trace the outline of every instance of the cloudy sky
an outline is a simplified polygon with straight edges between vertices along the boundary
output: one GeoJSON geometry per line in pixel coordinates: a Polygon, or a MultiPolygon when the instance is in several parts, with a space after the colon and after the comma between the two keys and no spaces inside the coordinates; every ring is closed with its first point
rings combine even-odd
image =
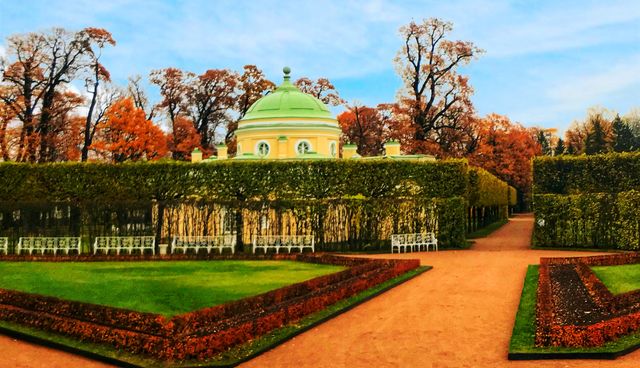
{"type": "MultiPolygon", "coordinates": [[[[124,84],[129,75],[140,74],[145,76],[153,69],[172,66],[200,73],[207,69],[230,68],[238,70],[245,64],[256,64],[274,81],[280,81],[282,67],[289,64],[295,76],[328,77],[346,100],[372,105],[393,100],[400,85],[392,61],[402,42],[398,35],[398,28],[412,20],[437,17],[453,22],[455,28],[451,38],[471,41],[484,50],[484,55],[463,70],[470,78],[475,90],[474,102],[479,114],[497,112],[529,126],[556,127],[562,131],[575,119],[581,119],[589,106],[599,105],[624,113],[640,105],[640,0],[616,1],[499,0],[407,1],[375,0],[368,1],[242,0],[183,1],[125,0],[94,1],[86,0],[0,0],[0,45],[12,34],[43,30],[56,26],[74,30],[89,26],[107,28],[119,44],[105,53],[104,62],[116,82],[124,84]]],[[[4,46],[0,46],[0,55],[5,53],[4,46]]]]}

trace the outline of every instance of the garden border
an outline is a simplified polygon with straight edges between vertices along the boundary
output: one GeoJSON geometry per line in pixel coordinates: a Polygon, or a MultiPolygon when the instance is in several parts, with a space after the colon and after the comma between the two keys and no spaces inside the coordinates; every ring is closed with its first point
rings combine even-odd
{"type": "MultiPolygon", "coordinates": [[[[323,276],[236,301],[180,315],[167,319],[159,315],[70,301],[14,291],[0,290],[0,313],[5,321],[16,324],[95,343],[105,344],[135,354],[154,358],[161,361],[204,360],[217,355],[231,347],[240,345],[322,310],[339,301],[346,299],[419,267],[419,260],[387,260],[341,257],[330,255],[314,255],[299,254],[263,256],[258,259],[275,259],[341,265],[348,267],[344,271],[323,276]]],[[[12,260],[37,260],[78,261],[88,257],[78,256],[69,257],[7,256],[12,260]]],[[[115,260],[123,257],[89,257],[95,261],[115,260]]],[[[163,259],[202,259],[203,257],[179,256],[163,259]]],[[[141,256],[137,260],[153,260],[160,257],[141,256]]],[[[204,257],[204,258],[229,259],[233,257],[204,257]]],[[[132,261],[131,257],[123,258],[132,261]]]]}
{"type": "MultiPolygon", "coordinates": [[[[538,276],[533,286],[529,285],[526,277],[517,316],[525,312],[523,301],[527,288],[535,287],[536,300],[534,313],[535,317],[532,322],[535,333],[534,343],[539,337],[540,327],[539,322],[547,320],[549,324],[548,329],[557,329],[550,319],[545,317],[545,312],[553,312],[549,310],[540,310],[540,287],[549,286],[549,280],[545,280],[545,275],[548,271],[549,265],[575,265],[579,276],[592,298],[597,298],[596,302],[600,305],[624,308],[629,297],[635,299],[637,292],[623,294],[622,300],[617,300],[593,273],[587,265],[600,265],[607,266],[640,263],[640,253],[621,253],[609,255],[584,257],[550,258],[541,257],[538,276]]],[[[576,349],[580,347],[539,347],[543,352],[512,352],[510,347],[508,355],[508,360],[534,360],[557,359],[613,359],[640,349],[640,342],[632,343],[620,349],[611,348],[611,351],[588,351],[590,349],[606,349],[606,342],[612,340],[604,337],[614,334],[619,336],[622,329],[610,326],[608,322],[638,314],[634,312],[597,323],[601,325],[601,337],[606,339],[602,345],[593,347],[584,346],[585,351],[572,352],[562,351],[552,352],[547,349],[576,349]],[[602,331],[607,330],[608,334],[602,331]]],[[[631,341],[637,341],[640,334],[640,328],[634,331],[623,334],[614,340],[629,338],[631,341]]],[[[595,326],[596,324],[577,327],[587,330],[589,326],[595,326]]],[[[515,335],[517,325],[514,325],[514,332],[512,339],[515,335]]],[[[532,344],[529,348],[534,349],[539,348],[532,344]]],[[[544,300],[545,294],[543,289],[542,295],[544,300]]]]}
{"type": "MultiPolygon", "coordinates": [[[[258,349],[252,353],[232,363],[224,364],[207,364],[192,366],[202,368],[213,367],[217,368],[234,367],[252,359],[290,340],[299,335],[364,303],[398,286],[415,278],[432,269],[432,266],[421,266],[416,268],[387,281],[390,283],[371,294],[361,299],[359,299],[305,326],[290,333],[279,339],[258,349]],[[413,272],[408,278],[405,274],[413,272]]],[[[0,333],[12,337],[47,347],[63,351],[94,360],[125,367],[144,367],[124,360],[111,357],[93,352],[86,349],[71,347],[67,345],[50,340],[0,326],[0,333]]],[[[357,298],[361,295],[372,289],[379,288],[380,285],[362,291],[351,298],[357,298]]],[[[180,365],[179,368],[188,368],[188,365],[180,365]]],[[[306,317],[313,317],[312,314],[306,317]]],[[[116,348],[109,347],[111,350],[116,348]]]]}

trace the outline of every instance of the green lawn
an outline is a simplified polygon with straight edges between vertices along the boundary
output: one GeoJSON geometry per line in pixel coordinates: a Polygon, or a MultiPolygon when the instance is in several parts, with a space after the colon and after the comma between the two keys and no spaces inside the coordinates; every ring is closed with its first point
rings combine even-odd
{"type": "Polygon", "coordinates": [[[628,264],[630,265],[608,266],[595,266],[591,268],[597,276],[613,294],[618,294],[640,289],[640,264],[628,264]]]}
{"type": "Polygon", "coordinates": [[[320,276],[340,271],[345,267],[288,261],[173,261],[169,262],[87,262],[83,263],[51,262],[0,262],[0,288],[15,290],[58,297],[64,299],[118,307],[144,312],[150,312],[171,316],[247,297],[320,276]]]}

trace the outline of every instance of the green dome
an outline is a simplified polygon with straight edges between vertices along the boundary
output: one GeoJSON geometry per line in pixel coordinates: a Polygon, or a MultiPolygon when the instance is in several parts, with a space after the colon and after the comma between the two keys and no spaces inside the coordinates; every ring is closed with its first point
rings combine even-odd
{"type": "Polygon", "coordinates": [[[273,92],[268,94],[257,101],[251,106],[244,117],[241,121],[261,119],[283,118],[326,119],[334,119],[330,111],[324,103],[318,99],[308,94],[302,92],[294,85],[290,81],[290,69],[286,66],[283,70],[285,74],[283,83],[273,92]]]}

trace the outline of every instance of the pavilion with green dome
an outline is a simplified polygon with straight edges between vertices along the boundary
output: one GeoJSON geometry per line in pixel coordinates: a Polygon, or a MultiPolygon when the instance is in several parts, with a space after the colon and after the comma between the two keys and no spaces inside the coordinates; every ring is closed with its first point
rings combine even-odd
{"type": "MultiPolygon", "coordinates": [[[[298,89],[290,80],[291,69],[285,66],[283,83],[274,91],[262,97],[251,106],[244,117],[239,122],[235,134],[237,141],[237,153],[233,160],[278,159],[340,159],[340,146],[341,130],[337,121],[327,106],[319,99],[298,89]]],[[[434,159],[431,156],[415,155],[407,156],[401,155],[399,142],[386,142],[384,158],[434,159]]],[[[355,145],[348,144],[342,147],[342,158],[359,158],[355,145]]],[[[205,160],[228,159],[226,145],[217,145],[218,155],[205,160]]],[[[192,154],[192,162],[202,162],[202,153],[196,149],[192,154]]]]}

